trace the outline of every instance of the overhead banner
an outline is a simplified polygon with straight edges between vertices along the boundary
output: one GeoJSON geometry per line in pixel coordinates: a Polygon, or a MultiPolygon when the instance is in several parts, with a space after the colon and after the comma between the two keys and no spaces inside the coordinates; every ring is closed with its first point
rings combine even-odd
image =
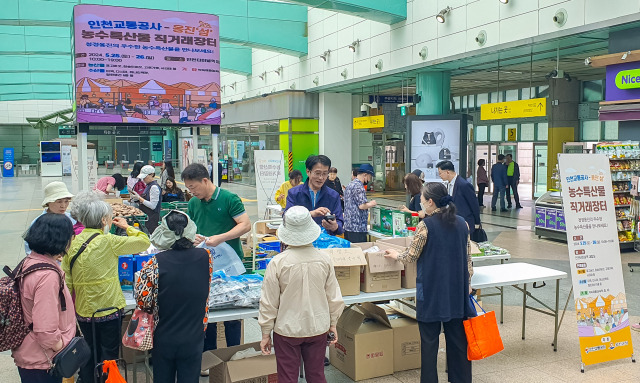
{"type": "Polygon", "coordinates": [[[546,98],[535,98],[537,99],[522,100],[485,104],[481,105],[481,120],[494,120],[501,119],[524,118],[546,116],[546,98]]]}
{"type": "Polygon", "coordinates": [[[278,189],[285,181],[285,164],[282,150],[256,150],[254,153],[254,158],[256,181],[256,185],[258,204],[258,217],[270,218],[266,216],[267,205],[276,205],[275,194],[278,189]]]}
{"type": "Polygon", "coordinates": [[[631,358],[633,353],[629,319],[621,262],[609,160],[605,154],[559,154],[559,165],[568,244],[582,362],[587,365],[625,358],[631,358]]]}
{"type": "Polygon", "coordinates": [[[75,103],[78,123],[102,123],[109,124],[152,123],[168,125],[187,124],[219,125],[221,121],[220,112],[220,73],[219,18],[215,15],[85,4],[74,6],[73,16],[74,31],[75,103]]]}

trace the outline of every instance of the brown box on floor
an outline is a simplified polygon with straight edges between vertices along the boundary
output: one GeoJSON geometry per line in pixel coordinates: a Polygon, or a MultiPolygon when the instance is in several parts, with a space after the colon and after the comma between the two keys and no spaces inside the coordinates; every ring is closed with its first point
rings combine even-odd
{"type": "Polygon", "coordinates": [[[393,344],[393,331],[389,326],[379,322],[359,306],[351,306],[345,309],[337,324],[338,341],[335,347],[330,347],[330,360],[332,365],[355,381],[393,374],[394,349],[393,344]]]}
{"type": "Polygon", "coordinates": [[[210,383],[275,383],[278,381],[277,374],[276,355],[272,354],[268,356],[260,355],[244,359],[232,361],[231,359],[237,352],[250,349],[260,352],[260,342],[209,351],[203,353],[201,369],[210,371],[209,380],[210,383]]]}
{"type": "Polygon", "coordinates": [[[399,290],[401,287],[401,272],[405,266],[400,262],[384,257],[384,251],[372,252],[365,252],[378,243],[365,242],[367,243],[356,243],[355,245],[362,248],[365,253],[367,264],[361,274],[360,283],[360,290],[367,293],[399,290]]]}
{"type": "Polygon", "coordinates": [[[416,369],[421,368],[421,344],[418,323],[416,320],[403,315],[389,306],[378,306],[371,303],[363,303],[363,309],[370,315],[375,317],[378,321],[387,325],[393,329],[394,338],[393,342],[394,350],[394,372],[416,369]]]}
{"type": "MultiPolygon", "coordinates": [[[[227,347],[224,322],[218,322],[217,325],[217,348],[223,348],[227,347]]],[[[240,344],[244,344],[244,320],[241,320],[241,335],[240,344]]],[[[211,323],[210,322],[209,326],[213,324],[211,323]]]]}
{"type": "Polygon", "coordinates": [[[350,248],[323,249],[321,250],[329,255],[333,263],[335,270],[337,280],[340,287],[342,296],[346,296],[359,295],[360,291],[360,274],[361,266],[365,266],[367,262],[361,248],[354,246],[350,248]]]}
{"type": "MultiPolygon", "coordinates": [[[[410,245],[413,238],[411,237],[406,237],[400,238],[385,239],[377,241],[376,244],[381,250],[393,249],[399,252],[405,251],[410,245]]],[[[404,265],[404,269],[401,273],[401,288],[416,288],[417,270],[417,262],[412,262],[404,265]]]]}

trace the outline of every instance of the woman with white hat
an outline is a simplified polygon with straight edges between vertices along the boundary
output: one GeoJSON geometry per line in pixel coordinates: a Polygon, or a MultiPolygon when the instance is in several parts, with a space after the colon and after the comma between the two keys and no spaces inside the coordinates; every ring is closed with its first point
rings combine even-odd
{"type": "MultiPolygon", "coordinates": [[[[76,235],[80,233],[84,228],[84,226],[71,217],[71,215],[66,211],[74,195],[69,192],[65,184],[59,181],[55,181],[48,184],[44,189],[44,198],[42,203],[43,211],[40,215],[48,213],[63,214],[67,216],[71,221],[76,235]]],[[[25,251],[27,255],[31,253],[29,246],[25,241],[25,251]]],[[[34,219],[30,225],[31,226],[39,216],[34,219]]]]}
{"type": "Polygon", "coordinates": [[[151,236],[159,224],[161,205],[161,188],[155,180],[155,168],[150,165],[146,165],[141,168],[138,178],[144,182],[146,186],[142,194],[138,194],[135,190],[130,192],[134,200],[137,200],[140,209],[146,214],[148,219],[145,226],[151,236]]]}
{"type": "Polygon", "coordinates": [[[262,330],[261,348],[264,355],[271,354],[271,336],[272,330],[277,363],[278,383],[297,383],[301,354],[304,364],[306,381],[312,383],[325,383],[324,362],[328,335],[334,334],[330,344],[335,344],[338,340],[336,328],[337,322],[344,308],[344,304],[333,266],[329,256],[314,248],[311,244],[320,236],[320,227],[315,223],[307,209],[301,206],[294,206],[287,211],[277,234],[280,240],[289,248],[272,259],[267,268],[263,283],[258,320],[262,330]]]}

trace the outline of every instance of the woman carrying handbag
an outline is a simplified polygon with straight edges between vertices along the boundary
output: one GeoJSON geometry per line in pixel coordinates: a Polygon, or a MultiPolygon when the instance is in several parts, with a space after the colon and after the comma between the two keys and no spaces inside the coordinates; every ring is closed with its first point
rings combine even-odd
{"type": "Polygon", "coordinates": [[[211,255],[207,250],[193,247],[196,234],[196,225],[185,213],[175,210],[164,217],[161,224],[152,235],[151,241],[161,252],[152,258],[140,272],[135,284],[134,291],[137,307],[129,327],[123,338],[125,346],[142,350],[148,347],[153,347],[153,367],[154,383],[199,383],[202,354],[206,327],[208,320],[208,305],[211,276],[213,270],[211,255]],[[190,276],[185,284],[184,275],[190,276]]]}

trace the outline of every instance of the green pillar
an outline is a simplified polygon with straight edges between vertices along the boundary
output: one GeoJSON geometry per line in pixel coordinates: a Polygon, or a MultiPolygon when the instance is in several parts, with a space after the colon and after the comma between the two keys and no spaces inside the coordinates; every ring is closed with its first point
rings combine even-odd
{"type": "Polygon", "coordinates": [[[416,84],[416,93],[421,96],[421,102],[416,105],[416,115],[444,115],[450,113],[450,85],[451,77],[449,72],[425,72],[418,74],[416,84]]]}

